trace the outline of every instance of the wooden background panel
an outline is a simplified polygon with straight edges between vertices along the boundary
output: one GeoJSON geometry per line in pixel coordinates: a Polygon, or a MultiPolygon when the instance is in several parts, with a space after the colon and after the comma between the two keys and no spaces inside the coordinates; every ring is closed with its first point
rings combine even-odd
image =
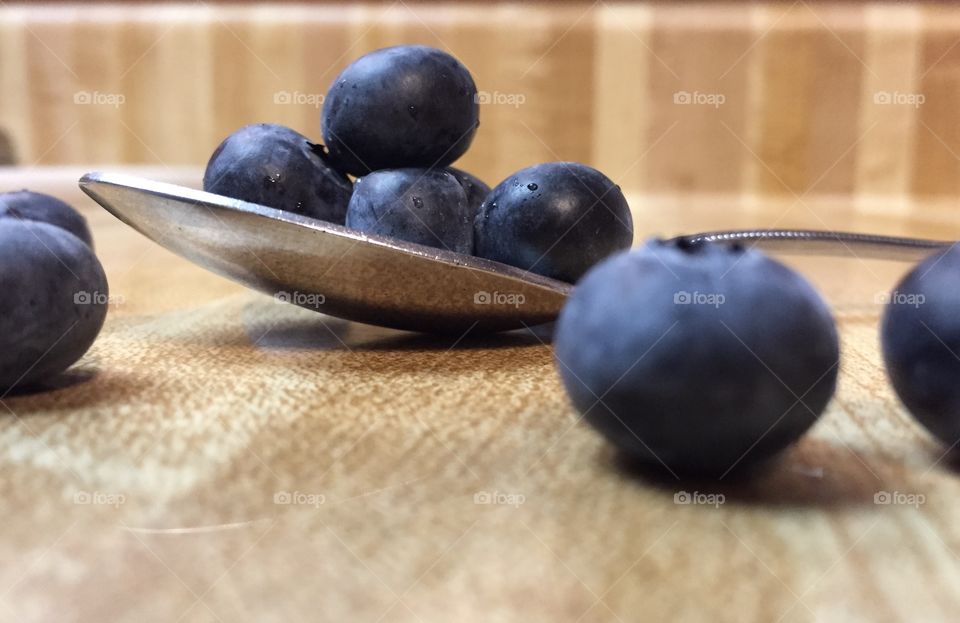
{"type": "Polygon", "coordinates": [[[398,43],[425,43],[450,50],[472,69],[483,98],[481,131],[461,164],[494,183],[520,167],[544,160],[575,159],[595,165],[633,192],[774,195],[917,196],[948,199],[960,196],[960,131],[955,120],[960,73],[960,7],[945,4],[839,3],[660,3],[462,4],[393,3],[301,5],[5,5],[0,8],[0,130],[9,135],[20,164],[110,163],[163,165],[202,165],[220,140],[242,124],[264,121],[283,123],[319,140],[319,104],[328,85],[347,63],[369,50],[398,43]]]}

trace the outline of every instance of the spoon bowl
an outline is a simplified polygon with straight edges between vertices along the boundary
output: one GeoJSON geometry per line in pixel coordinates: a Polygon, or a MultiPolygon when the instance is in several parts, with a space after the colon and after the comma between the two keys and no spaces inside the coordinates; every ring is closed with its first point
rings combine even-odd
{"type": "MultiPolygon", "coordinates": [[[[79,183],[82,190],[113,215],[158,244],[204,268],[286,302],[340,318],[399,329],[435,333],[493,332],[550,322],[556,318],[574,286],[501,263],[362,232],[296,214],[188,188],[125,175],[94,172],[83,176],[79,183]]],[[[777,253],[916,261],[954,242],[817,230],[755,230],[694,233],[674,239],[688,244],[703,241],[750,246],[777,253]]]]}
{"type": "Polygon", "coordinates": [[[487,332],[507,330],[548,322],[555,319],[573,286],[491,261],[385,237],[365,234],[345,227],[270,208],[193,189],[119,174],[91,173],[80,178],[80,188],[114,216],[163,247],[211,271],[289,303],[345,319],[400,329],[437,333],[487,332]]]}

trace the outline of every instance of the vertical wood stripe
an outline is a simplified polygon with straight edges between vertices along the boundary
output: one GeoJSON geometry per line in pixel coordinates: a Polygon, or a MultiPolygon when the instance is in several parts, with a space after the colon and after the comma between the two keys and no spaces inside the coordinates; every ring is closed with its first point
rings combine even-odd
{"type": "Polygon", "coordinates": [[[944,5],[895,5],[886,3],[650,4],[587,2],[558,5],[413,4],[232,6],[189,5],[88,7],[77,5],[0,7],[0,129],[11,138],[21,164],[129,163],[202,165],[219,140],[241,125],[262,121],[285,123],[319,140],[319,105],[327,86],[347,63],[371,49],[410,41],[449,49],[471,68],[484,98],[481,132],[461,164],[493,182],[530,163],[555,159],[580,160],[597,166],[630,191],[654,193],[713,193],[789,197],[806,194],[956,198],[960,193],[960,126],[954,117],[960,105],[960,8],[944,5]]]}

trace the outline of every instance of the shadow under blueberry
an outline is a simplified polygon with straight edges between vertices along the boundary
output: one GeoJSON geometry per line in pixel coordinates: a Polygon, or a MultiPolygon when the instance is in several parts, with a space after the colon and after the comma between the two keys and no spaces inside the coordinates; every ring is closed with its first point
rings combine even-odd
{"type": "Polygon", "coordinates": [[[660,464],[641,461],[607,446],[598,459],[606,466],[630,481],[654,487],[672,495],[682,492],[697,492],[709,494],[722,494],[727,502],[765,507],[852,507],[873,505],[877,492],[908,489],[907,484],[890,479],[902,471],[886,464],[894,460],[875,455],[864,455],[841,445],[810,437],[778,455],[760,463],[736,467],[721,477],[670,471],[660,464]]]}
{"type": "Polygon", "coordinates": [[[367,351],[438,351],[442,352],[454,350],[485,350],[537,346],[543,346],[543,341],[525,330],[507,332],[491,333],[469,332],[463,336],[449,335],[440,335],[406,332],[397,332],[391,335],[376,337],[368,341],[351,345],[352,349],[367,351]]]}
{"type": "Polygon", "coordinates": [[[4,400],[21,396],[27,396],[65,389],[78,385],[89,382],[97,376],[99,370],[88,368],[77,368],[68,370],[50,378],[27,385],[19,385],[12,388],[4,395],[0,397],[4,400]]]}
{"type": "MultiPolygon", "coordinates": [[[[4,403],[19,417],[43,413],[59,412],[110,406],[120,402],[129,403],[138,395],[142,393],[147,385],[144,379],[88,367],[77,367],[62,373],[43,382],[12,391],[3,398],[4,403]]],[[[0,417],[9,416],[9,412],[0,408],[0,417]]]]}

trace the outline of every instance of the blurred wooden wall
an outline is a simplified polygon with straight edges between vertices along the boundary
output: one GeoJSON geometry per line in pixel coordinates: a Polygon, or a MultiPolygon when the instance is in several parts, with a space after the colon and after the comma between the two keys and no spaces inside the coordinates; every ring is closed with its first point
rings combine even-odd
{"type": "Polygon", "coordinates": [[[654,193],[693,192],[792,196],[810,194],[960,197],[960,8],[947,5],[848,3],[623,4],[614,2],[543,4],[398,3],[301,5],[5,5],[0,8],[0,130],[8,135],[16,159],[23,164],[143,163],[164,165],[203,164],[220,139],[239,126],[257,121],[283,122],[319,140],[319,98],[342,67],[366,51],[398,43],[425,43],[450,50],[468,66],[489,102],[482,106],[480,133],[461,165],[494,182],[520,167],[544,160],[569,159],[592,163],[630,190],[654,193]]]}

